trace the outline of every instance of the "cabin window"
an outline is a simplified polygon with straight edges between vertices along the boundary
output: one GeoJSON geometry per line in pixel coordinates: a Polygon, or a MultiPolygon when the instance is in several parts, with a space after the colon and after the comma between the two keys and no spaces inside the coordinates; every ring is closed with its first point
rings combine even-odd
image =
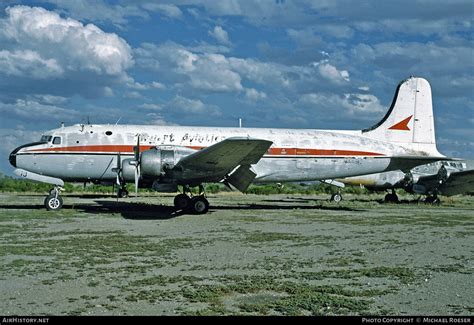
{"type": "Polygon", "coordinates": [[[112,131],[107,131],[104,133],[108,136],[112,135],[112,131]]]}
{"type": "Polygon", "coordinates": [[[54,137],[53,142],[53,144],[57,145],[61,144],[61,137],[54,137]]]}

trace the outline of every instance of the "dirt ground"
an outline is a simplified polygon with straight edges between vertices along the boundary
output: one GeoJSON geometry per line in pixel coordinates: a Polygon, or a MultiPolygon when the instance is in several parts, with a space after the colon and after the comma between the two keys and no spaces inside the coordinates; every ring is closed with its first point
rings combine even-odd
{"type": "Polygon", "coordinates": [[[439,207],[413,202],[411,196],[404,197],[401,204],[383,204],[383,195],[365,196],[345,195],[344,201],[338,204],[328,202],[326,196],[282,195],[262,196],[235,194],[210,195],[211,208],[208,214],[199,216],[177,213],[171,208],[173,196],[155,196],[117,200],[106,196],[64,196],[65,206],[60,212],[47,212],[43,206],[43,196],[31,195],[0,194],[0,314],[7,315],[323,315],[472,315],[474,311],[474,263],[474,197],[463,196],[446,198],[439,207]]]}

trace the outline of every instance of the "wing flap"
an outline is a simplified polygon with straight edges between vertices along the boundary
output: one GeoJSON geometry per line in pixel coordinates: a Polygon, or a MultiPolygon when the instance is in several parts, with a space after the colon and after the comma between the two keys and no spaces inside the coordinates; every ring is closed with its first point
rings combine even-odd
{"type": "Polygon", "coordinates": [[[241,165],[238,169],[233,172],[230,176],[225,178],[225,182],[230,184],[240,191],[243,192],[247,189],[255,178],[256,174],[251,170],[249,165],[241,165]]]}

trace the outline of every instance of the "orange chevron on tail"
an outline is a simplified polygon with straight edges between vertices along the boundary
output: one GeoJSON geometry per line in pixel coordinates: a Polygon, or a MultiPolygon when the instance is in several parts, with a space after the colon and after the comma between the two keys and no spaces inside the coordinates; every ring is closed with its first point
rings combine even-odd
{"type": "Polygon", "coordinates": [[[413,116],[413,115],[410,116],[399,122],[388,128],[391,130],[401,130],[410,131],[410,129],[408,126],[409,121],[410,121],[413,116]]]}

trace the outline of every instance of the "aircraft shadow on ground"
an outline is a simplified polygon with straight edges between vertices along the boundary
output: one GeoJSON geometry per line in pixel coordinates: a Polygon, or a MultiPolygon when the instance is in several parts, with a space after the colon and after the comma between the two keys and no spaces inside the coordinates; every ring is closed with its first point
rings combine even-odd
{"type": "MultiPolygon", "coordinates": [[[[63,204],[63,209],[68,210],[72,209],[91,214],[120,214],[124,219],[139,220],[164,220],[186,215],[192,215],[190,212],[177,210],[172,206],[159,205],[136,202],[122,202],[114,200],[99,200],[94,201],[93,203],[63,204]]],[[[330,207],[318,205],[300,205],[308,199],[296,199],[294,200],[262,200],[262,202],[277,203],[279,204],[258,204],[253,203],[234,205],[211,205],[208,213],[213,213],[220,210],[292,210],[298,209],[307,210],[325,210],[348,211],[362,211],[355,209],[336,205],[330,207]]],[[[44,206],[39,204],[33,205],[7,204],[2,204],[0,209],[37,210],[45,210],[44,206]]]]}
{"type": "Polygon", "coordinates": [[[106,201],[100,200],[94,202],[97,204],[83,205],[81,207],[75,206],[75,208],[87,213],[99,214],[108,213],[117,213],[121,214],[123,218],[134,220],[162,220],[171,219],[186,214],[184,211],[178,210],[171,206],[148,204],[137,202],[128,202],[106,201]]]}

